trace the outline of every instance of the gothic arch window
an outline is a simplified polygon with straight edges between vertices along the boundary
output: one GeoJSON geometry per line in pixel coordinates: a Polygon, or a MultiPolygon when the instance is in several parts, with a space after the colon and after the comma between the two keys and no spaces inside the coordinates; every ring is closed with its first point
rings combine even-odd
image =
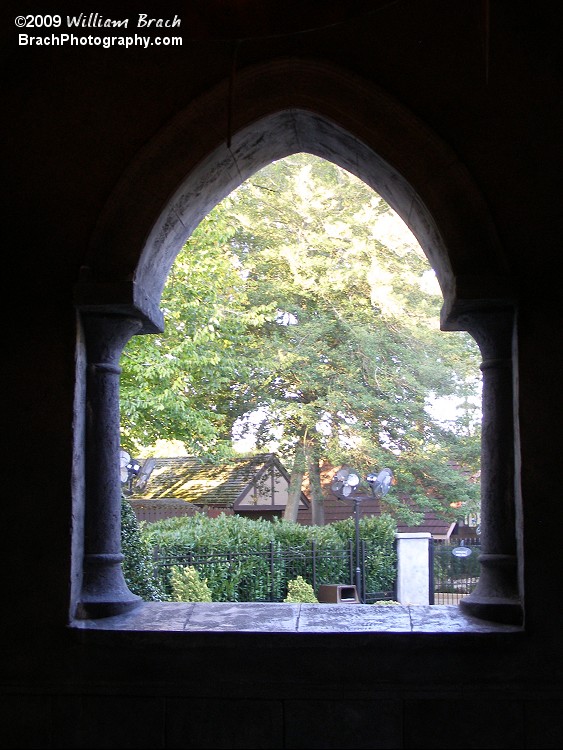
{"type": "Polygon", "coordinates": [[[514,407],[513,338],[516,305],[509,272],[485,206],[465,170],[452,153],[414,118],[370,84],[326,65],[290,60],[240,72],[232,109],[225,118],[228,84],[221,84],[166,127],[138,158],[114,191],[93,238],[90,260],[74,290],[84,338],[84,360],[79,361],[78,394],[86,389],[75,440],[85,446],[84,496],[77,490],[75,502],[79,509],[85,505],[83,543],[76,542],[73,563],[74,581],[71,610],[81,618],[106,616],[133,610],[140,601],[128,591],[121,570],[119,515],[119,357],[130,336],[160,331],[164,325],[158,302],[174,258],[189,235],[213,206],[251,175],[269,162],[303,150],[328,160],[356,175],[383,197],[413,231],[435,271],[444,296],[441,323],[443,330],[469,330],[483,354],[482,498],[482,573],[477,590],[460,605],[469,613],[490,620],[520,625],[522,618],[518,570],[514,407]]]}

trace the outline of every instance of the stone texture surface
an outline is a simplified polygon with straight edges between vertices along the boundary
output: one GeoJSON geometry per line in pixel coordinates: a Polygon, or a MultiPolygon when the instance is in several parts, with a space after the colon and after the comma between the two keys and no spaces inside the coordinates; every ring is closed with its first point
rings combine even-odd
{"type": "MultiPolygon", "coordinates": [[[[3,607],[0,641],[0,745],[19,748],[75,748],[276,747],[500,748],[539,750],[563,745],[563,601],[561,590],[562,319],[560,262],[563,231],[561,125],[563,121],[560,4],[518,2],[454,3],[445,0],[294,3],[240,2],[239,30],[254,13],[264,32],[235,46],[223,33],[229,19],[224,2],[182,3],[182,47],[19,46],[18,31],[49,36],[55,28],[16,29],[15,16],[33,11],[11,0],[3,3],[2,180],[4,278],[6,283],[4,342],[3,607]],[[447,325],[482,300],[499,306],[516,298],[518,313],[512,355],[514,439],[504,430],[487,444],[493,450],[515,449],[515,463],[495,459],[493,469],[507,469],[516,492],[517,583],[526,608],[523,631],[463,618],[458,611],[409,608],[386,614],[375,628],[404,626],[405,631],[357,630],[359,611],[340,612],[329,630],[299,630],[328,626],[303,607],[295,621],[263,619],[247,611],[243,619],[255,630],[230,630],[195,605],[146,606],[125,617],[69,625],[83,584],[85,508],[86,346],[73,295],[86,267],[95,288],[128,289],[109,301],[119,316],[134,306],[145,319],[155,308],[166,265],[207,209],[260,166],[296,147],[338,162],[385,195],[421,240],[446,295],[442,323],[447,325]],[[314,8],[302,34],[280,26],[286,14],[314,8]],[[330,14],[336,6],[348,14],[342,25],[330,14]],[[226,23],[213,28],[219,5],[226,23]]],[[[144,0],[142,9],[116,0],[104,17],[131,18],[128,34],[134,34],[136,12],[167,16],[163,2],[144,0]]],[[[89,13],[73,0],[57,0],[57,14],[89,13]]],[[[512,531],[504,519],[497,519],[499,537],[512,531]]]]}
{"type": "Polygon", "coordinates": [[[272,633],[351,633],[355,632],[408,633],[488,633],[519,632],[521,627],[492,623],[468,616],[456,605],[424,606],[337,604],[239,603],[145,603],[128,614],[94,620],[75,620],[72,627],[81,630],[160,632],[249,632],[272,633]]]}

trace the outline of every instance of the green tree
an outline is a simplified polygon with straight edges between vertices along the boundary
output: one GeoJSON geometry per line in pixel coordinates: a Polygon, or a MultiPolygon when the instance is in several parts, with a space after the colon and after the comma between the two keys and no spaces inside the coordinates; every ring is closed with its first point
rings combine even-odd
{"type": "MultiPolygon", "coordinates": [[[[281,451],[293,464],[297,485],[305,459],[309,474],[315,523],[323,524],[322,493],[318,477],[320,460],[327,458],[334,463],[352,462],[362,471],[386,465],[393,467],[402,489],[422,505],[440,507],[455,487],[456,499],[475,499],[476,491],[451,465],[452,461],[474,466],[479,435],[462,434],[461,423],[448,431],[427,413],[428,397],[469,395],[471,369],[477,367],[476,347],[468,336],[441,333],[438,328],[440,295],[427,290],[429,266],[416,241],[398,241],[388,232],[394,217],[387,204],[359,180],[328,162],[300,154],[267,167],[233,193],[230,209],[240,224],[230,241],[244,269],[249,302],[275,306],[276,316],[266,316],[254,339],[246,348],[254,403],[262,409],[263,421],[257,433],[258,446],[265,446],[277,435],[281,451]]],[[[290,503],[287,517],[294,519],[295,507],[290,503]]],[[[389,502],[400,506],[400,498],[390,496],[389,502]]]]}
{"type": "Polygon", "coordinates": [[[180,440],[189,454],[211,457],[231,454],[231,431],[233,420],[248,408],[244,398],[244,384],[249,374],[239,356],[241,343],[253,328],[263,320],[263,305],[249,306],[236,257],[229,252],[227,243],[234,230],[234,225],[224,207],[206,217],[177,257],[163,292],[162,307],[165,317],[165,331],[161,334],[133,337],[122,355],[121,398],[121,429],[123,446],[135,454],[159,440],[180,440]]]}
{"type": "MultiPolygon", "coordinates": [[[[389,493],[385,500],[399,513],[407,514],[401,499],[405,493],[421,505],[440,509],[450,500],[477,504],[477,490],[451,464],[478,468],[479,430],[471,415],[472,399],[477,390],[477,348],[467,334],[440,333],[438,325],[441,296],[427,286],[433,278],[427,261],[414,238],[405,240],[396,233],[396,217],[385,202],[358,179],[334,165],[309,155],[299,154],[266,167],[217,206],[199,226],[177,259],[162,299],[168,327],[163,336],[134,338],[123,356],[123,442],[133,449],[161,438],[182,439],[189,453],[212,457],[230,452],[233,426],[244,430],[249,414],[262,416],[255,435],[258,450],[275,443],[287,463],[293,467],[290,497],[297,496],[305,470],[309,475],[316,524],[324,524],[319,468],[322,461],[353,464],[360,472],[390,466],[402,493],[389,493]],[[457,396],[465,400],[463,415],[446,428],[428,413],[428,399],[457,396]]],[[[295,518],[296,504],[289,502],[288,518],[295,518]]]]}

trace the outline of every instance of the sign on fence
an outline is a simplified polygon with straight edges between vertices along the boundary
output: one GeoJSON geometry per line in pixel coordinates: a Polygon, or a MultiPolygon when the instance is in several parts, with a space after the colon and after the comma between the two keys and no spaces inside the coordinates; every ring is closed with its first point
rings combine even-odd
{"type": "Polygon", "coordinates": [[[461,558],[471,556],[472,552],[471,548],[463,546],[454,547],[451,551],[452,555],[456,556],[461,558]]]}

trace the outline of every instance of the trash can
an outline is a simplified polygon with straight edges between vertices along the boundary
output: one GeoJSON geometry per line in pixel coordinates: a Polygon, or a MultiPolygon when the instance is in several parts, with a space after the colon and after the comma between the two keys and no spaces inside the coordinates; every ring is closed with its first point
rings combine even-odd
{"type": "Polygon", "coordinates": [[[320,585],[317,598],[320,603],[360,603],[356,587],[355,585],[325,584],[320,585]]]}

